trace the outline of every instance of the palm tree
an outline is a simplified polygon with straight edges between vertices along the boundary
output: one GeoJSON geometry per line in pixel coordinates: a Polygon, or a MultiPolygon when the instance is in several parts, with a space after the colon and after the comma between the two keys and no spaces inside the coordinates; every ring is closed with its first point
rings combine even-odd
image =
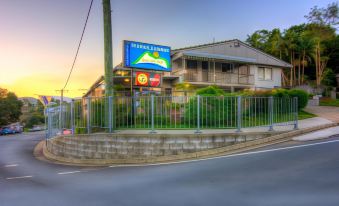
{"type": "Polygon", "coordinates": [[[313,37],[309,35],[308,34],[307,32],[303,32],[299,40],[299,47],[301,54],[301,67],[302,65],[301,72],[301,84],[303,84],[305,79],[304,77],[305,71],[305,66],[308,66],[308,64],[311,60],[312,53],[314,52],[315,46],[315,42],[313,37]]]}
{"type": "Polygon", "coordinates": [[[246,42],[250,44],[250,45],[254,47],[265,51],[265,46],[269,36],[269,31],[265,30],[257,30],[259,31],[255,31],[252,35],[248,35],[247,38],[246,42]]]}
{"type": "Polygon", "coordinates": [[[286,31],[285,30],[284,40],[285,46],[285,50],[286,56],[289,56],[290,58],[290,62],[292,65],[291,69],[290,70],[290,86],[291,88],[294,84],[295,76],[295,51],[297,47],[297,42],[296,44],[297,39],[297,35],[295,31],[290,29],[286,31]]]}
{"type": "Polygon", "coordinates": [[[267,52],[273,55],[282,59],[282,54],[285,45],[284,40],[281,33],[279,29],[273,29],[270,33],[267,44],[268,44],[267,52]]]}
{"type": "Polygon", "coordinates": [[[316,68],[316,80],[317,86],[320,86],[324,71],[326,67],[329,57],[323,55],[324,46],[323,43],[328,40],[333,39],[335,36],[335,30],[329,26],[327,25],[313,24],[309,24],[307,27],[307,31],[308,35],[312,36],[315,42],[315,46],[313,56],[315,62],[316,68]]]}

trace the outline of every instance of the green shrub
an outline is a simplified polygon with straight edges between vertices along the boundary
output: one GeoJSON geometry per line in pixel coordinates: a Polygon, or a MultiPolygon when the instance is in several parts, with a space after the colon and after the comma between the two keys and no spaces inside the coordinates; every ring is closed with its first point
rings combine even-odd
{"type": "Polygon", "coordinates": [[[275,97],[279,97],[281,98],[283,97],[288,98],[289,96],[289,90],[278,88],[280,89],[274,89],[271,91],[271,95],[275,97]]]}
{"type": "Polygon", "coordinates": [[[288,90],[288,94],[290,98],[297,97],[298,99],[298,108],[299,110],[305,108],[308,102],[308,93],[302,90],[298,89],[291,89],[293,90],[288,90]]]}
{"type": "MultiPolygon", "coordinates": [[[[303,90],[297,89],[288,90],[279,88],[280,89],[276,89],[263,91],[244,90],[242,93],[242,95],[246,96],[257,97],[267,97],[271,96],[279,98],[292,98],[297,97],[298,99],[298,108],[301,109],[305,108],[308,102],[309,96],[309,94],[303,90]]],[[[260,106],[266,106],[264,105],[257,105],[260,106]]]]}
{"type": "Polygon", "coordinates": [[[75,134],[86,134],[87,133],[87,129],[85,128],[75,128],[75,134]]]}
{"type": "MultiPolygon", "coordinates": [[[[235,126],[236,119],[237,105],[236,97],[229,97],[219,96],[221,97],[213,96],[202,96],[200,99],[200,123],[202,128],[206,126],[211,127],[218,127],[220,121],[220,125],[235,126]]],[[[186,124],[192,125],[192,127],[196,126],[197,120],[197,98],[193,96],[185,106],[185,116],[186,124]]]]}
{"type": "Polygon", "coordinates": [[[322,84],[328,87],[333,87],[337,86],[336,75],[333,71],[332,69],[328,68],[326,68],[324,72],[322,81],[321,82],[322,84]]]}
{"type": "Polygon", "coordinates": [[[36,113],[33,114],[29,117],[25,123],[25,127],[27,128],[31,128],[35,125],[37,125],[45,123],[45,117],[43,115],[36,113]]]}
{"type": "Polygon", "coordinates": [[[225,93],[222,89],[218,87],[213,85],[214,86],[209,86],[204,88],[198,89],[196,92],[197,95],[206,96],[220,96],[225,95],[225,93]]]}
{"type": "Polygon", "coordinates": [[[272,95],[272,91],[270,90],[245,90],[238,94],[239,95],[253,97],[253,96],[256,97],[267,97],[272,95]]]}

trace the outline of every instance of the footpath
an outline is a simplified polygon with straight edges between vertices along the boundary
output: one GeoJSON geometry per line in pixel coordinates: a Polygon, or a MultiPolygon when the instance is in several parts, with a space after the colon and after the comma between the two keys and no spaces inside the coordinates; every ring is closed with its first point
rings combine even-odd
{"type": "MultiPolygon", "coordinates": [[[[319,117],[315,118],[305,119],[310,121],[311,122],[318,123],[318,122],[314,120],[320,120],[319,124],[322,124],[326,122],[326,121],[334,123],[339,123],[339,107],[321,106],[310,106],[306,108],[305,109],[306,112],[312,113],[318,116],[319,117]]],[[[298,136],[292,138],[292,140],[299,141],[308,141],[321,139],[328,138],[335,135],[339,135],[339,126],[335,126],[337,127],[332,127],[324,129],[310,133],[298,136]]],[[[303,119],[300,123],[304,121],[303,119]]]]}

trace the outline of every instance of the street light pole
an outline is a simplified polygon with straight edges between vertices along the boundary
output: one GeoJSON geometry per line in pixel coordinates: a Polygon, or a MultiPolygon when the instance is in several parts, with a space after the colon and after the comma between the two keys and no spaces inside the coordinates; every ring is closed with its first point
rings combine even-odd
{"type": "Polygon", "coordinates": [[[111,7],[110,0],[102,0],[103,6],[104,29],[104,52],[105,80],[105,95],[108,96],[112,96],[113,94],[113,70],[112,39],[112,35],[111,14],[111,7]]]}

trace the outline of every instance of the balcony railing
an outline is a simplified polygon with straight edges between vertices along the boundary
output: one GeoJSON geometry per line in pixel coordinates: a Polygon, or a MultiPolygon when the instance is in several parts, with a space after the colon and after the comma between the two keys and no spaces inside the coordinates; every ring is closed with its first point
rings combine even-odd
{"type": "Polygon", "coordinates": [[[199,73],[195,71],[189,71],[188,69],[184,76],[185,80],[185,81],[198,82],[205,82],[223,84],[241,84],[239,85],[250,84],[248,85],[254,84],[254,75],[248,74],[229,73],[227,72],[209,72],[203,71],[199,77],[199,73]]]}

